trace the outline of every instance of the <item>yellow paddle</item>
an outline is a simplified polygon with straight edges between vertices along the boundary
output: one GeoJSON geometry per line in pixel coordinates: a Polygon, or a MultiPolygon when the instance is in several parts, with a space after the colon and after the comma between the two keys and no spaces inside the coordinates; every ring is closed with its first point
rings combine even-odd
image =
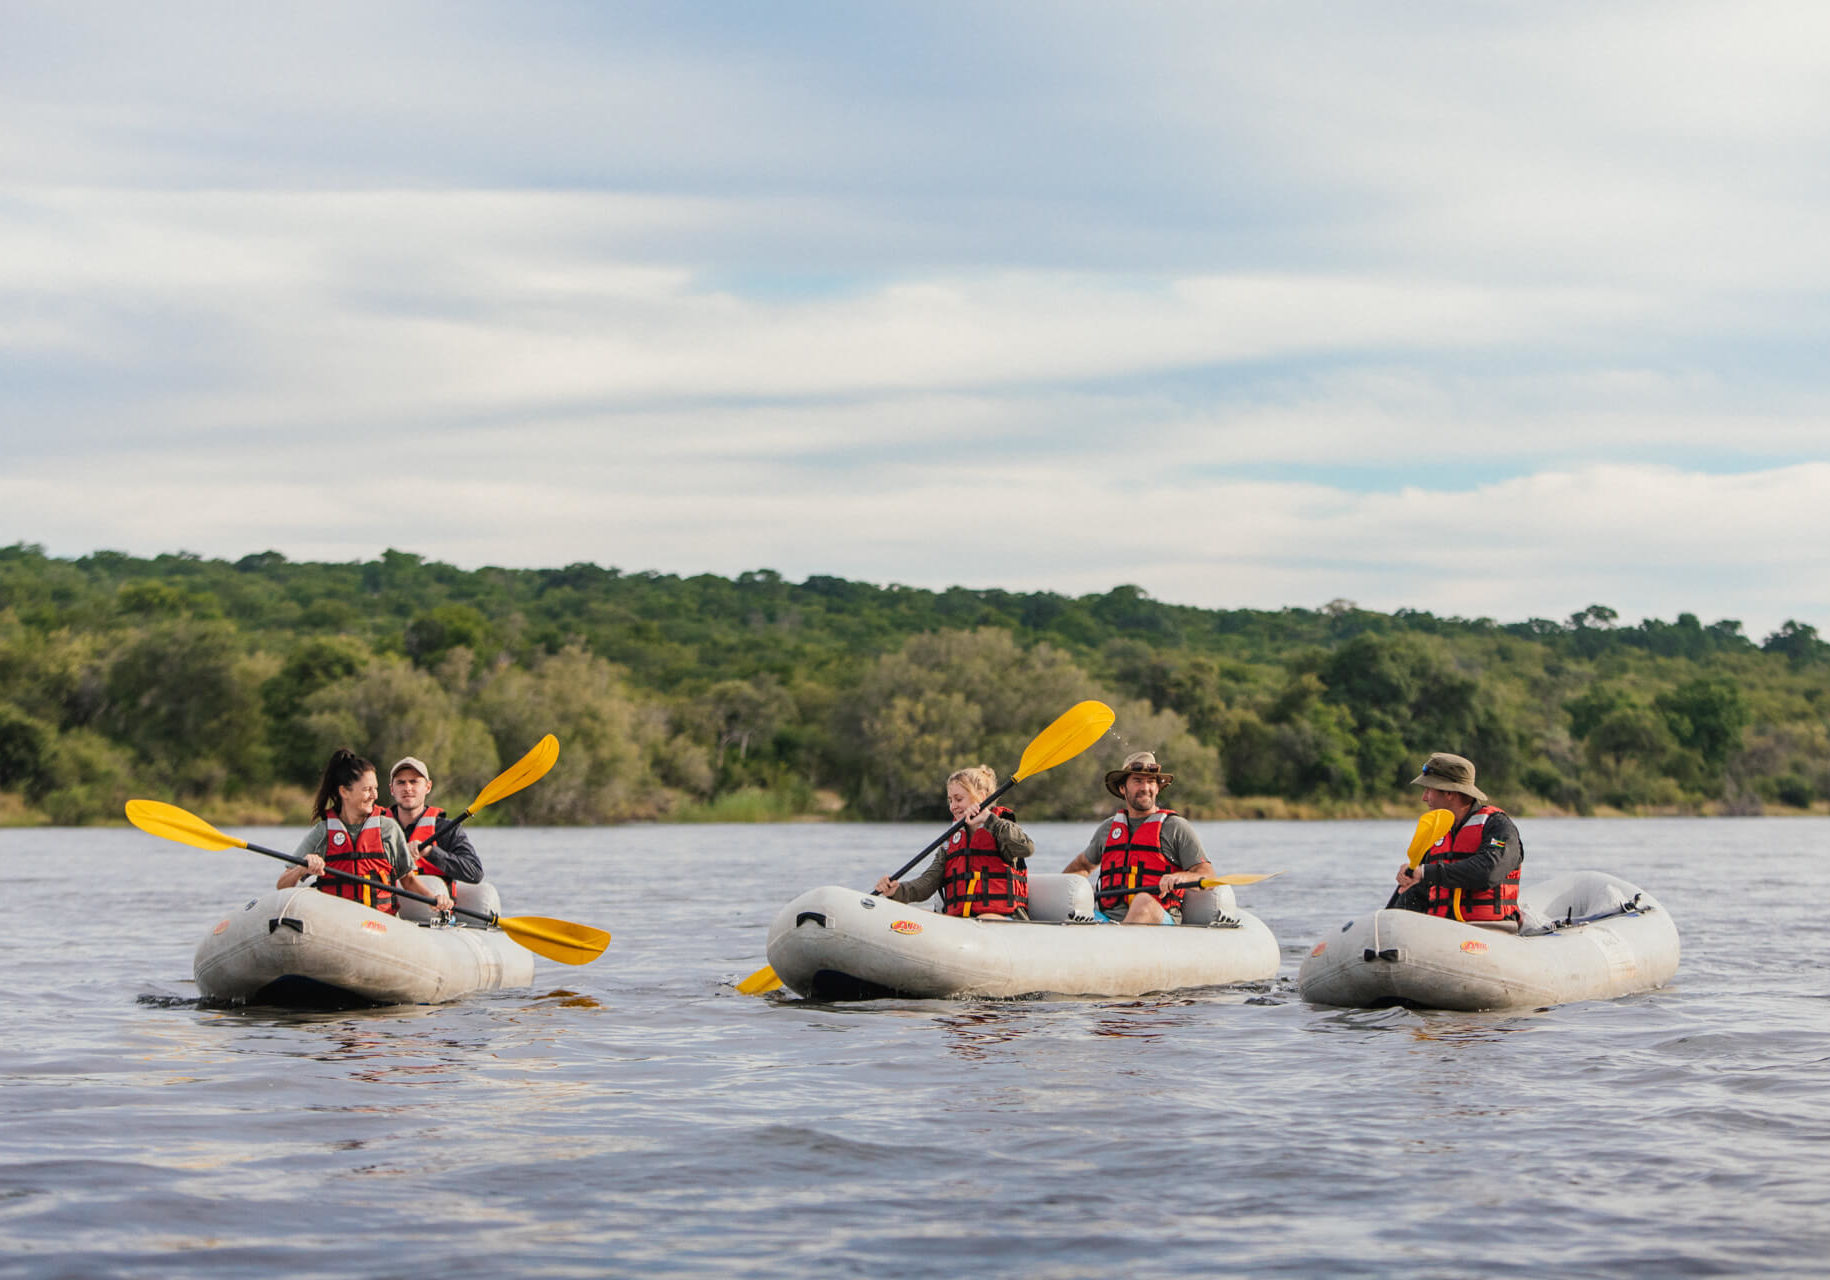
{"type": "Polygon", "coordinates": [[[429,842],[434,843],[478,811],[529,786],[550,771],[559,754],[559,745],[555,735],[547,734],[517,762],[485,785],[471,805],[455,817],[446,817],[438,823],[429,842]]]}
{"type": "MultiPolygon", "coordinates": [[[[1184,882],[1174,886],[1178,890],[1185,891],[1197,889],[1207,889],[1223,886],[1244,886],[1264,881],[1282,875],[1282,871],[1270,873],[1237,873],[1213,877],[1206,877],[1194,882],[1184,882]]],[[[1122,887],[1105,891],[1097,896],[1106,898],[1118,896],[1127,896],[1138,892],[1155,893],[1155,889],[1145,890],[1122,887]]]]}
{"type": "MultiPolygon", "coordinates": [[[[1113,709],[1100,702],[1088,699],[1071,707],[1034,738],[1023,753],[1015,773],[980,803],[981,809],[1027,778],[1066,762],[1082,753],[1110,729],[1115,719],[1113,709]]],[[[736,990],[747,995],[760,995],[779,988],[782,984],[772,967],[766,965],[737,984],[736,990]]],[[[888,878],[897,881],[911,868],[946,843],[965,823],[961,819],[888,878]]]]}
{"type": "MultiPolygon", "coordinates": [[[[454,907],[455,912],[499,927],[513,940],[537,954],[568,965],[586,965],[600,956],[610,940],[609,932],[547,917],[505,917],[454,907]]],[[[297,865],[306,865],[306,858],[256,845],[225,834],[186,810],[158,801],[134,799],[126,803],[126,815],[133,824],[147,833],[214,852],[236,846],[297,865]]],[[[435,905],[435,898],[386,883],[328,869],[323,874],[388,891],[395,895],[435,905]]]]}
{"type": "Polygon", "coordinates": [[[1454,823],[1455,814],[1449,809],[1432,809],[1420,816],[1416,829],[1407,851],[1407,857],[1411,868],[1417,867],[1428,850],[1440,841],[1454,823]]]}
{"type": "MultiPolygon", "coordinates": [[[[1407,858],[1411,868],[1417,868],[1430,848],[1439,842],[1454,824],[1455,816],[1449,809],[1430,809],[1420,816],[1414,833],[1407,850],[1407,858]]],[[[1406,891],[1402,889],[1395,889],[1388,900],[1385,909],[1392,909],[1404,898],[1406,891]]]]}

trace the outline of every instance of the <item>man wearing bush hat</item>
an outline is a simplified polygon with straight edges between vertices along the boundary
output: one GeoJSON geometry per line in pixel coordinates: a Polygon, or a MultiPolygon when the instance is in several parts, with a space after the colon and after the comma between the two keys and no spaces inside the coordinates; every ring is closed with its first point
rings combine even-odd
{"type": "Polygon", "coordinates": [[[1475,765],[1463,756],[1440,752],[1431,755],[1412,784],[1423,787],[1422,797],[1429,810],[1448,810],[1453,820],[1444,835],[1425,854],[1418,867],[1402,866],[1396,877],[1398,888],[1388,906],[1420,911],[1473,924],[1516,930],[1519,922],[1517,893],[1523,856],[1522,842],[1511,817],[1492,804],[1475,782],[1475,765]]]}
{"type": "Polygon", "coordinates": [[[1064,869],[1067,874],[1098,872],[1094,893],[1102,919],[1129,924],[1180,924],[1184,887],[1214,873],[1193,827],[1177,813],[1157,806],[1158,793],[1174,781],[1174,774],[1163,771],[1152,752],[1142,751],[1130,754],[1119,768],[1105,774],[1105,789],[1123,802],[1124,807],[1099,827],[1085,849],[1064,869]]]}

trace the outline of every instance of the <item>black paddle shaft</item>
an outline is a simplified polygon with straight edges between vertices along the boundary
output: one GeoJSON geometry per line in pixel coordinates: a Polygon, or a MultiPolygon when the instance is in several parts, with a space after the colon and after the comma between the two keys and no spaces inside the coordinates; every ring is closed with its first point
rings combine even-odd
{"type": "MultiPolygon", "coordinates": [[[[384,882],[332,869],[327,866],[321,874],[378,889],[399,896],[436,906],[437,898],[384,882]]],[[[252,851],[300,866],[309,866],[306,858],[249,843],[245,847],[252,851]]],[[[474,911],[453,905],[452,911],[495,926],[498,922],[496,915],[474,911]]]]}
{"type": "MultiPolygon", "coordinates": [[[[918,863],[941,847],[966,825],[964,819],[957,821],[940,836],[891,875],[888,879],[900,881],[901,877],[918,863]]],[[[1016,785],[1018,780],[1013,777],[991,793],[979,806],[981,810],[1016,785]]],[[[877,896],[875,889],[872,896],[877,896]]]]}
{"type": "Polygon", "coordinates": [[[472,809],[467,809],[454,817],[447,816],[436,825],[433,833],[425,843],[435,845],[448,834],[472,816],[472,809]]]}
{"type": "MultiPolygon", "coordinates": [[[[1095,897],[1102,900],[1122,896],[1141,895],[1154,897],[1163,892],[1160,885],[1147,888],[1140,887],[1132,888],[1115,888],[1096,891],[1095,897]]],[[[1202,887],[1196,882],[1185,882],[1180,885],[1174,886],[1174,890],[1190,891],[1202,887]]]]}

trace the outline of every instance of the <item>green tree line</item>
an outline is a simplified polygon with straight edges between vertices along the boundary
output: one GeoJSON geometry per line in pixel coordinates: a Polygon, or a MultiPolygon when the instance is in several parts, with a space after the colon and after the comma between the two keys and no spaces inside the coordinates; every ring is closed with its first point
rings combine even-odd
{"type": "Polygon", "coordinates": [[[26,543],[0,549],[0,822],[114,822],[132,794],[171,799],[229,821],[302,821],[320,764],[335,745],[351,745],[383,765],[409,752],[425,759],[453,808],[549,731],[563,744],[556,770],[490,819],[542,824],[836,816],[944,820],[939,783],[951,769],[982,760],[1007,775],[1031,736],[1074,701],[1096,696],[1119,712],[1112,737],[1078,760],[1024,784],[1021,810],[1029,819],[1086,817],[1105,805],[1098,778],[1130,749],[1155,749],[1177,774],[1176,805],[1198,816],[1339,816],[1415,806],[1405,784],[1429,750],[1452,750],[1476,759],[1484,786],[1516,811],[1737,812],[1809,808],[1830,799],[1830,646],[1797,621],[1756,642],[1733,620],[1622,621],[1599,604],[1564,619],[1509,622],[1368,611],[1341,600],[1316,609],[1227,610],[1163,604],[1133,585],[1090,596],[881,586],[817,575],[795,584],[770,571],[685,577],[576,564],[557,569],[467,571],[395,550],[361,563],[296,563],[271,550],[226,562],[183,553],[141,559],[110,551],[64,560],[26,543]]]}

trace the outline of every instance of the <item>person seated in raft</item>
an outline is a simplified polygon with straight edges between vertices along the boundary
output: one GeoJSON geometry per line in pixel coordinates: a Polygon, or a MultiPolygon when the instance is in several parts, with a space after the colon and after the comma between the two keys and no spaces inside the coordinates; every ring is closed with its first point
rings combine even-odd
{"type": "Polygon", "coordinates": [[[1141,925],[1180,924],[1185,887],[1215,873],[1192,826],[1175,811],[1157,806],[1159,791],[1174,781],[1174,774],[1163,771],[1152,752],[1136,752],[1126,758],[1122,767],[1105,775],[1106,790],[1125,803],[1122,809],[1098,828],[1084,851],[1063,869],[1066,874],[1097,872],[1095,895],[1100,920],[1141,925]]]}
{"type": "Polygon", "coordinates": [[[1475,784],[1475,766],[1467,758],[1447,753],[1433,753],[1411,785],[1420,785],[1425,806],[1450,810],[1456,819],[1446,835],[1427,851],[1418,867],[1402,866],[1396,876],[1397,887],[1387,907],[1413,910],[1513,932],[1519,928],[1518,888],[1523,857],[1522,843],[1512,818],[1490,802],[1475,784]]]}
{"type": "Polygon", "coordinates": [[[390,914],[398,914],[395,898],[390,892],[323,874],[327,868],[397,885],[408,890],[436,896],[439,913],[448,913],[454,904],[449,894],[434,891],[418,879],[404,833],[398,823],[377,806],[378,790],[375,765],[344,747],[334,751],[322,774],[313,806],[320,818],[293,852],[307,862],[305,866],[292,865],[278,877],[276,888],[289,888],[316,874],[318,890],[347,898],[390,914]]]}
{"type": "Polygon", "coordinates": [[[474,884],[482,881],[484,876],[479,857],[463,827],[453,827],[433,841],[437,821],[445,811],[427,803],[432,787],[428,769],[418,757],[406,756],[394,764],[390,776],[390,786],[393,802],[388,811],[405,833],[419,874],[437,876],[450,885],[458,882],[474,884]]]}
{"type": "Polygon", "coordinates": [[[946,801],[955,821],[964,823],[925,871],[911,881],[898,882],[886,876],[877,881],[876,892],[898,902],[920,902],[940,890],[944,914],[992,919],[1028,919],[1027,859],[1034,854],[1034,840],[1015,822],[1013,811],[1000,806],[982,807],[997,783],[993,768],[982,764],[954,772],[946,781],[946,801]]]}

